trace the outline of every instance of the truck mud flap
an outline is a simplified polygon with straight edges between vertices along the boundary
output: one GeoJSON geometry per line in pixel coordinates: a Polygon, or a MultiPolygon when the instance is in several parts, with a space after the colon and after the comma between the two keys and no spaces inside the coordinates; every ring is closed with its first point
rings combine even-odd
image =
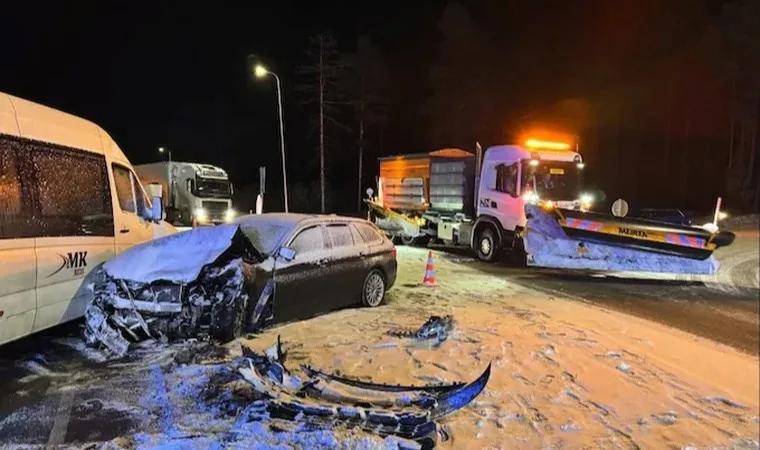
{"type": "Polygon", "coordinates": [[[663,253],[655,248],[648,249],[642,245],[637,248],[623,243],[605,242],[594,240],[592,236],[583,238],[568,235],[559,223],[558,216],[535,205],[526,205],[527,226],[523,236],[528,266],[566,269],[632,272],[675,273],[701,274],[708,275],[714,274],[718,268],[718,262],[711,255],[704,259],[699,259],[663,253]]]}

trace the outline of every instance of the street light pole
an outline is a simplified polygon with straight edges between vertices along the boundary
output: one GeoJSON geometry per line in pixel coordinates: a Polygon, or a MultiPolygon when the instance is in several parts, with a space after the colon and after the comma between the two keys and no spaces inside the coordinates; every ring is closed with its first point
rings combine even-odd
{"type": "Polygon", "coordinates": [[[288,203],[288,196],[286,170],[284,133],[284,122],[282,101],[281,84],[280,78],[273,72],[266,69],[260,65],[255,66],[255,75],[260,78],[266,75],[270,75],[275,79],[277,92],[278,106],[279,126],[281,150],[282,168],[283,183],[284,203],[285,213],[289,212],[288,203]]]}
{"type": "Polygon", "coordinates": [[[171,154],[171,150],[164,147],[159,147],[158,149],[160,153],[168,152],[168,160],[171,164],[172,159],[171,154]]]}
{"type": "Polygon", "coordinates": [[[282,102],[281,85],[280,79],[274,72],[268,72],[274,77],[276,82],[278,102],[279,124],[281,147],[282,168],[283,178],[284,199],[285,213],[289,212],[288,203],[288,197],[286,173],[285,153],[284,130],[284,122],[282,102]]]}

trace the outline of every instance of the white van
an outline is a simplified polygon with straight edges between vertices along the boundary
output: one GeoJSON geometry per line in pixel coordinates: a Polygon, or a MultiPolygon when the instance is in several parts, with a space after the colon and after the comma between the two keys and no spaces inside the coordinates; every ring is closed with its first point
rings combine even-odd
{"type": "Polygon", "coordinates": [[[111,137],[99,126],[83,119],[0,92],[0,344],[81,317],[89,297],[82,281],[91,269],[115,254],[133,245],[177,231],[161,219],[161,198],[150,201],[137,178],[129,161],[111,137]]]}

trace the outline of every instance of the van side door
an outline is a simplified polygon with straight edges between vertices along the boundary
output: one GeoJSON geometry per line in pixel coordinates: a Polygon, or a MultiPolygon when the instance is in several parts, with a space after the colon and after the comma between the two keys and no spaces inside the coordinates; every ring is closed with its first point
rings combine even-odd
{"type": "Polygon", "coordinates": [[[30,231],[29,222],[32,215],[31,197],[24,189],[23,167],[20,160],[20,145],[15,138],[0,135],[0,344],[31,334],[36,313],[36,295],[35,291],[36,271],[36,260],[33,235],[30,231]]]}
{"type": "Polygon", "coordinates": [[[34,222],[35,234],[37,311],[33,330],[37,331],[78,318],[82,315],[92,294],[82,282],[89,272],[114,254],[114,233],[110,186],[105,158],[102,154],[35,141],[27,141],[23,147],[30,154],[35,206],[34,222]]]}
{"type": "Polygon", "coordinates": [[[116,238],[116,252],[120,253],[130,247],[153,239],[153,223],[145,219],[146,211],[150,209],[150,204],[134,172],[126,166],[113,162],[111,166],[113,176],[115,192],[114,207],[114,213],[116,238]]]}

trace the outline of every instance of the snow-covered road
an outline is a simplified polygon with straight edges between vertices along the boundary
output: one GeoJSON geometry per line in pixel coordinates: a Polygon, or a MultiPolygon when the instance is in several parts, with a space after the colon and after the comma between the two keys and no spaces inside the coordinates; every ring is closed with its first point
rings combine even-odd
{"type": "MultiPolygon", "coordinates": [[[[485,392],[473,404],[442,422],[450,440],[440,443],[439,448],[705,448],[710,447],[757,448],[760,431],[760,373],[758,357],[683,331],[588,303],[589,298],[604,297],[616,302],[667,302],[687,316],[695,305],[710,305],[705,292],[721,292],[724,299],[735,295],[698,284],[572,277],[474,261],[468,254],[433,252],[438,288],[421,287],[428,250],[399,247],[399,278],[385,305],[377,309],[350,309],[271,329],[244,343],[257,351],[269,346],[279,333],[289,353],[290,367],[306,364],[380,382],[413,384],[473,379],[492,361],[493,373],[485,392]],[[387,336],[388,329],[418,327],[432,314],[453,314],[457,330],[438,349],[418,344],[409,339],[387,336]]],[[[240,352],[237,344],[200,351],[180,345],[147,349],[119,362],[101,363],[75,339],[62,339],[60,331],[5,347],[0,364],[0,447],[67,445],[79,449],[87,443],[109,443],[101,448],[212,448],[223,445],[250,448],[394,448],[377,437],[354,433],[278,434],[258,425],[235,428],[240,386],[228,379],[222,364],[240,352]]],[[[748,322],[757,331],[757,314],[750,311],[729,323],[748,322]]],[[[715,319],[731,314],[714,313],[715,319]]]]}

